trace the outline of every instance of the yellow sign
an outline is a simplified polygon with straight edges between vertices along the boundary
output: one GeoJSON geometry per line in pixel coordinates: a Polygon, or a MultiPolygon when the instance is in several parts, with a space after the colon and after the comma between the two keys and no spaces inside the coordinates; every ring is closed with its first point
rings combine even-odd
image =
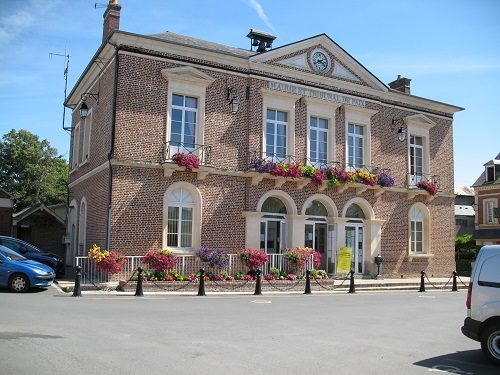
{"type": "Polygon", "coordinates": [[[338,258],[337,273],[349,273],[351,268],[352,249],[348,247],[341,247],[339,250],[338,254],[338,258]]]}

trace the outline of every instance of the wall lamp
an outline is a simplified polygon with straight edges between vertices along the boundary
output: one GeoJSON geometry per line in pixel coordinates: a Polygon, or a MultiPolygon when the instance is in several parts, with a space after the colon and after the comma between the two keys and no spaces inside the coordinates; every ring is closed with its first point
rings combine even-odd
{"type": "Polygon", "coordinates": [[[397,134],[397,136],[400,141],[404,141],[406,138],[407,133],[407,129],[405,119],[397,119],[393,118],[391,124],[391,129],[394,130],[398,127],[397,134]]]}
{"type": "Polygon", "coordinates": [[[229,101],[230,113],[235,114],[238,112],[240,103],[239,97],[235,88],[228,88],[227,91],[227,98],[229,101]]]}
{"type": "Polygon", "coordinates": [[[79,112],[81,118],[84,119],[88,116],[89,109],[86,103],[87,98],[89,97],[93,98],[96,102],[98,105],[99,101],[99,93],[96,94],[92,93],[84,93],[80,96],[83,101],[80,107],[79,112]]]}

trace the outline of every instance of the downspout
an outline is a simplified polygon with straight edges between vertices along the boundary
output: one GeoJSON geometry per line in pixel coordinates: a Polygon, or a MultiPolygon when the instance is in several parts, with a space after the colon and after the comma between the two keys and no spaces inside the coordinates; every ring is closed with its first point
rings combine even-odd
{"type": "Polygon", "coordinates": [[[112,161],[114,154],[115,133],[116,123],[116,113],[117,99],[118,83],[119,61],[119,50],[122,48],[111,43],[109,43],[115,47],[115,64],[114,81],[113,88],[112,111],[111,129],[110,140],[110,150],[108,154],[109,173],[108,178],[108,201],[106,219],[106,249],[110,250],[111,223],[112,201],[113,172],[112,161]]]}

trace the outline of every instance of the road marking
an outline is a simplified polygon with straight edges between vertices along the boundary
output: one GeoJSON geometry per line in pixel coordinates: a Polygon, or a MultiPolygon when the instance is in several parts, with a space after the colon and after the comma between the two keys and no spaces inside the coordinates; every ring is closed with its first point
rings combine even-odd
{"type": "Polygon", "coordinates": [[[253,300],[250,302],[254,303],[259,304],[271,304],[272,302],[268,300],[253,300]]]}

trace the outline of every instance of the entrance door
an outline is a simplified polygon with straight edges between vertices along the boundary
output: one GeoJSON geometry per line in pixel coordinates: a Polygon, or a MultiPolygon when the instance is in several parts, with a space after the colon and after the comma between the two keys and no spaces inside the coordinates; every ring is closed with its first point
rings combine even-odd
{"type": "Polygon", "coordinates": [[[309,247],[317,251],[321,254],[321,260],[320,269],[326,270],[327,266],[327,224],[324,222],[312,222],[305,225],[305,239],[304,243],[306,247],[309,247]]]}
{"type": "Polygon", "coordinates": [[[260,238],[260,248],[266,251],[267,254],[278,254],[282,252],[285,239],[285,222],[282,220],[276,220],[268,219],[261,221],[260,238]]]}
{"type": "Polygon", "coordinates": [[[363,230],[363,224],[357,224],[349,223],[345,228],[346,232],[345,236],[346,240],[346,247],[349,247],[352,251],[351,269],[354,269],[356,274],[363,274],[364,269],[363,265],[364,261],[363,230]]]}

